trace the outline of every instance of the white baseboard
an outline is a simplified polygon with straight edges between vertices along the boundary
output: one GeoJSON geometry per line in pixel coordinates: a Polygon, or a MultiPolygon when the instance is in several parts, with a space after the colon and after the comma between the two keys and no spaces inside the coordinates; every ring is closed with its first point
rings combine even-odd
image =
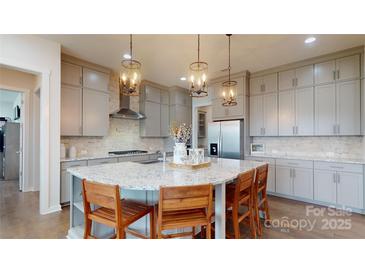
{"type": "Polygon", "coordinates": [[[40,214],[44,215],[52,213],[61,211],[62,209],[61,210],[61,205],[58,205],[54,206],[40,212],[40,214]]]}

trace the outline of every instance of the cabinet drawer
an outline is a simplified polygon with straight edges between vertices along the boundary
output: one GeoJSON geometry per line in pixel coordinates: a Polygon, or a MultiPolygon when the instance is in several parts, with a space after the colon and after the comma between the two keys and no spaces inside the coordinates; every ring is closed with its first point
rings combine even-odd
{"type": "Polygon", "coordinates": [[[276,159],[276,165],[283,166],[297,167],[304,168],[313,168],[313,161],[303,160],[299,160],[281,159],[276,159]]]}
{"type": "Polygon", "coordinates": [[[317,169],[324,170],[337,171],[348,172],[363,173],[363,165],[359,164],[349,164],[343,163],[329,162],[319,161],[315,161],[314,164],[314,168],[317,169]]]}
{"type": "Polygon", "coordinates": [[[116,163],[118,162],[117,158],[104,158],[102,159],[98,159],[88,160],[88,166],[102,165],[103,164],[116,163]]]}
{"type": "Polygon", "coordinates": [[[265,162],[270,164],[268,165],[275,165],[275,159],[273,158],[262,157],[256,156],[247,156],[246,158],[249,160],[261,162],[265,162]]]}
{"type": "Polygon", "coordinates": [[[87,161],[85,160],[83,161],[79,161],[65,162],[61,163],[61,170],[67,170],[69,168],[76,167],[87,166],[87,161]]]}

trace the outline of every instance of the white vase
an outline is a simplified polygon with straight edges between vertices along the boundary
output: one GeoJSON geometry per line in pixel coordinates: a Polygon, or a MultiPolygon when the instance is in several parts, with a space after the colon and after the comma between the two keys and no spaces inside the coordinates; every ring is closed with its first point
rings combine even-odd
{"type": "Polygon", "coordinates": [[[175,143],[174,149],[174,153],[173,162],[176,164],[183,164],[187,157],[187,151],[186,144],[184,143],[175,143]]]}

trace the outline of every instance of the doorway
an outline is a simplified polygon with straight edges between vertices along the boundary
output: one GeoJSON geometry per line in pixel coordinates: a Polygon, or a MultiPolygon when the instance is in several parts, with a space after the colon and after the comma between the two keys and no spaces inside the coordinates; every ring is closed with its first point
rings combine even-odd
{"type": "Polygon", "coordinates": [[[20,191],[22,191],[24,186],[24,179],[23,174],[24,162],[23,151],[24,143],[23,132],[25,120],[23,116],[24,108],[24,96],[22,92],[13,90],[0,89],[0,183],[7,184],[14,189],[15,187],[20,191]]]}

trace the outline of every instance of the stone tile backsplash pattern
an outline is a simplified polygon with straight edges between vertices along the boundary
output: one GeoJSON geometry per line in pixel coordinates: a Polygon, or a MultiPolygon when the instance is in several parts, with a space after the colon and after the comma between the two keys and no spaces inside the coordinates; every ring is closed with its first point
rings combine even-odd
{"type": "MultiPolygon", "coordinates": [[[[77,150],[78,156],[105,156],[109,151],[120,150],[138,149],[151,151],[152,152],[159,150],[172,150],[171,144],[169,141],[170,138],[140,138],[139,129],[139,120],[114,119],[110,119],[110,126],[108,136],[102,137],[61,137],[61,143],[65,144],[67,149],[71,146],[75,146],[77,150]]],[[[110,103],[109,105],[110,113],[117,111],[119,108],[119,100],[118,79],[119,75],[116,73],[112,73],[111,75],[109,87],[110,95],[110,103]]],[[[139,97],[130,97],[130,108],[138,112],[139,108],[139,97]]]]}
{"type": "Polygon", "coordinates": [[[364,137],[351,136],[351,137],[343,136],[345,137],[253,137],[253,143],[261,143],[265,144],[265,152],[268,154],[274,154],[292,156],[305,156],[324,157],[347,158],[365,158],[365,148],[364,137]]]}

